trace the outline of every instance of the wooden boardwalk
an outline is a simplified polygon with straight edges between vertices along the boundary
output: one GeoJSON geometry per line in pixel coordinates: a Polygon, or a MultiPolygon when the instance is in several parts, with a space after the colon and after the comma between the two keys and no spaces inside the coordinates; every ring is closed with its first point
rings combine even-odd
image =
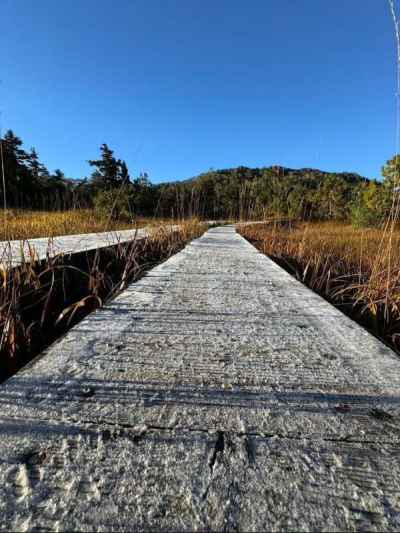
{"type": "Polygon", "coordinates": [[[129,288],[109,305],[86,318],[35,362],[0,387],[0,530],[81,530],[85,531],[138,530],[238,530],[243,531],[298,530],[400,531],[400,361],[393,352],[269,260],[238,235],[232,226],[212,229],[129,288]]]}
{"type": "MultiPolygon", "coordinates": [[[[17,266],[23,261],[30,262],[32,252],[38,260],[46,259],[47,255],[53,256],[60,255],[69,255],[98,249],[125,243],[148,236],[150,232],[149,228],[143,228],[141,229],[135,229],[95,233],[70,235],[60,236],[52,238],[38,238],[26,240],[0,241],[0,264],[4,264],[7,266],[17,266]]],[[[171,230],[175,230],[179,226],[167,226],[171,230]]]]}

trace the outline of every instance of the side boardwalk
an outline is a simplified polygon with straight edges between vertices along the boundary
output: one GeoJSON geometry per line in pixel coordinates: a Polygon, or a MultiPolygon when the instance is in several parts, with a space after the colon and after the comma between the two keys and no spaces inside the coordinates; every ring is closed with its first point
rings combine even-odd
{"type": "Polygon", "coordinates": [[[0,387],[0,528],[7,530],[45,529],[98,531],[131,530],[344,530],[400,530],[400,361],[389,349],[266,258],[229,227],[213,229],[135,283],[109,305],[85,319],[39,359],[0,387]]]}
{"type": "MultiPolygon", "coordinates": [[[[0,265],[3,264],[7,266],[17,266],[23,262],[30,262],[32,256],[38,260],[42,260],[46,259],[47,255],[53,256],[62,254],[67,255],[109,247],[128,242],[145,237],[149,235],[149,230],[145,228],[138,229],[96,233],[59,236],[52,238],[38,238],[26,240],[0,241],[0,265]]],[[[172,231],[179,226],[168,226],[172,231]]]]}

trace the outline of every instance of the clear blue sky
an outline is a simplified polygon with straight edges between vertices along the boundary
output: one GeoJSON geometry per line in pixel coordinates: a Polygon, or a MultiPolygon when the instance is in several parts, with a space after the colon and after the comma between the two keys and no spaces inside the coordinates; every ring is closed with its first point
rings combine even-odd
{"type": "Polygon", "coordinates": [[[97,157],[99,144],[106,142],[128,163],[132,174],[147,170],[152,181],[187,178],[213,167],[284,165],[294,167],[317,167],[331,171],[350,170],[371,177],[379,176],[382,163],[392,156],[395,150],[395,49],[392,23],[386,0],[6,0],[1,1],[1,35],[0,104],[3,131],[10,128],[23,139],[26,147],[35,146],[51,171],[58,166],[73,178],[88,175],[90,171],[85,160],[97,157]]]}

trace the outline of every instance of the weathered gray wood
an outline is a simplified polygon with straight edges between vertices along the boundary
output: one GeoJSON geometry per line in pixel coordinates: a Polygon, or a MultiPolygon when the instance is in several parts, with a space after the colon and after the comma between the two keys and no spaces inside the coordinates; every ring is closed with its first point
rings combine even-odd
{"type": "Polygon", "coordinates": [[[231,228],[215,228],[158,267],[101,310],[86,318],[33,364],[0,387],[0,528],[16,530],[42,528],[65,530],[274,530],[400,530],[400,363],[393,352],[254,249],[231,228]]]}
{"type": "MultiPolygon", "coordinates": [[[[24,262],[30,262],[32,255],[38,260],[42,260],[46,258],[48,254],[54,256],[62,254],[67,255],[94,250],[128,242],[146,237],[150,234],[149,228],[136,229],[73,235],[60,236],[52,238],[38,238],[26,240],[0,241],[0,263],[9,266],[16,266],[24,262]]],[[[173,231],[179,227],[174,225],[165,227],[173,231]]]]}

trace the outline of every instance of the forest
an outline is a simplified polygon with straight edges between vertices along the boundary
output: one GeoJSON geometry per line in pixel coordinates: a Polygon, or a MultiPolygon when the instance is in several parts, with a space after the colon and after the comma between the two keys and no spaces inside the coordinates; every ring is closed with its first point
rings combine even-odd
{"type": "Polygon", "coordinates": [[[350,172],[333,173],[310,168],[294,169],[277,166],[258,168],[241,167],[218,170],[211,169],[195,177],[180,182],[171,180],[160,184],[152,184],[145,172],[132,178],[124,160],[117,158],[107,144],[101,145],[99,159],[87,160],[93,171],[87,178],[69,178],[58,168],[51,173],[40,160],[38,153],[35,149],[25,150],[21,139],[9,129],[2,138],[1,144],[5,191],[1,182],[1,198],[9,209],[57,210],[84,209],[91,208],[110,213],[114,219],[133,221],[138,217],[188,218],[194,216],[204,219],[258,219],[273,216],[288,217],[303,220],[333,220],[350,221],[356,226],[371,226],[379,224],[387,214],[392,204],[395,187],[395,177],[400,168],[397,155],[381,167],[383,180],[372,180],[350,172]]]}

